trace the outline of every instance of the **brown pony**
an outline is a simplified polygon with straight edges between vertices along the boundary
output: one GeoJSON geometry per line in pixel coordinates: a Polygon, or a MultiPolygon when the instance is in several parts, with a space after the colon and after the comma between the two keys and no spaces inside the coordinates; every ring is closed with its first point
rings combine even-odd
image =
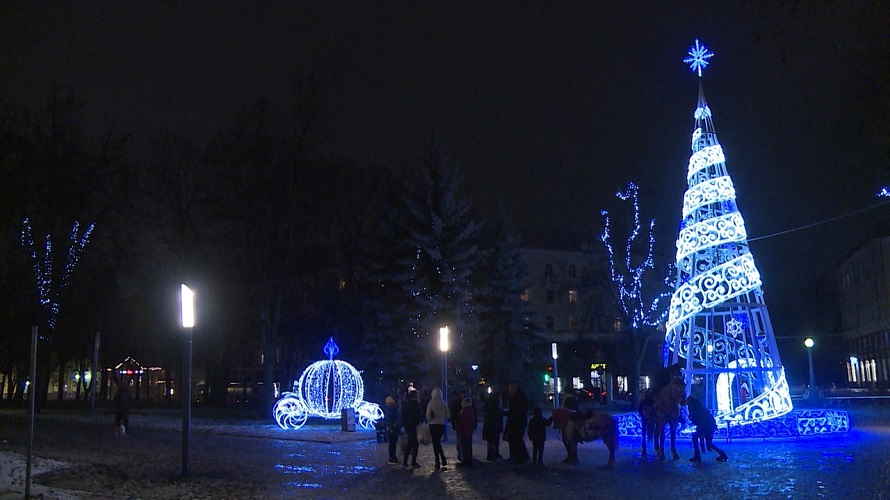
{"type": "Polygon", "coordinates": [[[590,412],[584,413],[563,407],[553,410],[553,426],[561,431],[563,442],[566,448],[568,456],[564,462],[571,464],[578,464],[577,444],[601,439],[609,451],[609,459],[605,467],[612,467],[615,462],[615,451],[618,445],[618,428],[616,419],[607,413],[597,412],[590,412]]]}
{"type": "Polygon", "coordinates": [[[655,396],[653,405],[656,422],[655,440],[658,460],[665,460],[664,445],[665,440],[664,425],[670,425],[670,446],[673,459],[677,461],[680,457],[676,450],[675,444],[680,412],[680,406],[685,404],[685,385],[683,377],[673,377],[670,383],[655,396]]]}
{"type": "MultiPolygon", "coordinates": [[[[642,392],[637,409],[641,423],[641,455],[646,458],[647,454],[646,440],[652,442],[657,454],[663,440],[655,439],[659,429],[658,420],[655,409],[655,403],[656,397],[660,391],[669,385],[674,378],[682,377],[682,366],[679,362],[675,364],[664,368],[655,373],[654,378],[654,385],[648,389],[642,392]]],[[[661,428],[663,434],[663,424],[661,428]]]]}
{"type": "MultiPolygon", "coordinates": [[[[650,388],[642,393],[637,410],[641,421],[641,456],[647,457],[647,439],[652,442],[656,434],[657,424],[657,418],[655,412],[655,398],[656,394],[654,390],[650,388]]],[[[656,439],[653,444],[657,453],[659,443],[656,439]]]]}

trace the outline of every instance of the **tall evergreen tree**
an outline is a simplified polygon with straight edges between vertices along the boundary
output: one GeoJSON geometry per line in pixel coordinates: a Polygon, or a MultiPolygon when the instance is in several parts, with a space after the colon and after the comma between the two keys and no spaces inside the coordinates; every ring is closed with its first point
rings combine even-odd
{"type": "Polygon", "coordinates": [[[381,235],[391,239],[394,247],[389,254],[392,264],[377,280],[379,305],[384,300],[388,308],[378,308],[377,329],[374,336],[379,347],[386,350],[397,370],[407,377],[427,377],[431,380],[439,380],[438,330],[447,324],[451,333],[450,370],[458,376],[471,363],[476,362],[476,353],[472,277],[477,261],[477,237],[480,225],[472,219],[470,201],[459,196],[460,176],[448,153],[444,152],[434,137],[425,149],[421,168],[406,175],[400,194],[383,215],[381,235]]]}
{"type": "Polygon", "coordinates": [[[532,348],[544,342],[530,333],[526,322],[529,312],[528,302],[522,300],[523,284],[529,268],[521,255],[521,236],[509,222],[502,208],[488,226],[489,239],[481,267],[480,280],[486,284],[479,287],[478,295],[480,326],[479,343],[482,356],[481,368],[482,374],[489,383],[502,386],[511,381],[516,381],[530,397],[539,385],[535,383],[533,367],[538,360],[531,353],[544,350],[532,348]]]}

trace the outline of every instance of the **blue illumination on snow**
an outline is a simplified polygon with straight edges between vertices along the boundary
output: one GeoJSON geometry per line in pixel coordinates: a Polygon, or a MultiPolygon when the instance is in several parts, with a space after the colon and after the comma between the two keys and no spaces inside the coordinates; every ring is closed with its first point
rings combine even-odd
{"type": "Polygon", "coordinates": [[[690,65],[693,72],[697,72],[698,76],[702,77],[702,71],[709,63],[708,59],[714,56],[714,53],[710,52],[697,38],[695,41],[695,45],[691,47],[688,53],[689,57],[685,58],[684,62],[690,65]]]}
{"type": "Polygon", "coordinates": [[[342,410],[351,408],[355,411],[359,426],[365,429],[374,429],[377,420],[383,418],[383,412],[377,404],[363,401],[364,383],[359,372],[349,363],[339,360],[334,360],[333,356],[339,353],[339,348],[331,337],[323,350],[330,359],[316,362],[305,369],[298,381],[294,382],[294,392],[285,392],[273,408],[273,415],[279,426],[285,429],[296,429],[302,427],[309,416],[316,416],[331,420],[341,418],[342,410]]]}

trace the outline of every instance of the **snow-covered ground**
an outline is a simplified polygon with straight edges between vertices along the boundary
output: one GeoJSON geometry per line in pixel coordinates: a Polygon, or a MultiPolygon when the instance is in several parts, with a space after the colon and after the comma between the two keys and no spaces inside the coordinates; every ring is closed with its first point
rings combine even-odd
{"type": "MultiPolygon", "coordinates": [[[[109,414],[86,415],[48,410],[38,417],[35,435],[32,495],[45,499],[98,498],[474,498],[751,498],[890,498],[890,408],[850,410],[854,429],[845,437],[786,440],[740,440],[717,443],[730,455],[730,462],[718,463],[711,452],[703,463],[690,463],[691,443],[678,441],[681,460],[657,461],[654,456],[640,457],[640,442],[621,441],[615,468],[604,469],[608,454],[601,442],[580,445],[580,466],[562,464],[565,453],[554,433],[548,438],[544,466],[477,463],[471,468],[454,467],[455,446],[453,440],[444,445],[450,461],[448,468],[434,470],[431,446],[420,447],[420,469],[387,464],[386,444],[378,444],[372,431],[345,433],[336,425],[313,425],[286,432],[270,421],[192,418],[189,479],[180,478],[182,442],[181,421],[174,412],[147,412],[133,414],[127,438],[112,435],[109,414]]],[[[22,410],[0,410],[0,498],[23,498],[28,417],[22,410]]],[[[484,457],[484,443],[476,439],[476,458],[484,457]]]]}

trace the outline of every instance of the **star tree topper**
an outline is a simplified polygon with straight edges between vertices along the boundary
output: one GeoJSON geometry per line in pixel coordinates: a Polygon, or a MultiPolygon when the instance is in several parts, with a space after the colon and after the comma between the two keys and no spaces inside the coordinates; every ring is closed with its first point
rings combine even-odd
{"type": "Polygon", "coordinates": [[[691,46],[688,53],[689,57],[685,58],[684,62],[690,65],[693,72],[697,72],[698,76],[702,77],[702,71],[709,63],[708,59],[714,56],[714,53],[709,51],[706,46],[700,43],[696,38],[694,46],[691,46]]]}

